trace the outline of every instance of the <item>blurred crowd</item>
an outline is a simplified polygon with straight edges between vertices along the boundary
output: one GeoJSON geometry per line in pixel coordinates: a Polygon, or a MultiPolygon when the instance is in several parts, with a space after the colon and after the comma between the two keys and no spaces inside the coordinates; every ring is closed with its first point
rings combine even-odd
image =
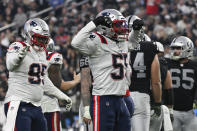
{"type": "MultiPolygon", "coordinates": [[[[22,36],[23,26],[24,22],[29,18],[33,16],[38,12],[50,7],[53,7],[53,10],[45,13],[39,16],[39,17],[44,19],[48,24],[51,32],[52,37],[55,42],[55,47],[57,52],[63,54],[64,59],[62,69],[62,76],[65,81],[72,80],[73,78],[73,70],[79,72],[79,62],[80,56],[78,52],[74,51],[70,44],[73,37],[83,26],[95,17],[97,13],[107,8],[112,8],[117,9],[122,12],[124,16],[132,15],[136,15],[143,19],[145,23],[145,31],[150,37],[153,41],[158,41],[162,43],[166,49],[166,56],[168,52],[168,47],[173,38],[177,35],[184,35],[190,38],[194,43],[196,48],[197,44],[197,3],[195,3],[195,0],[91,0],[79,6],[77,4],[84,0],[0,0],[0,28],[5,26],[14,22],[15,26],[7,29],[0,32],[0,100],[2,100],[7,90],[7,82],[8,72],[6,69],[5,62],[6,58],[5,57],[7,49],[11,43],[15,41],[19,41],[23,40],[22,36]],[[58,7],[58,4],[63,4],[63,7],[58,7]]],[[[74,99],[74,103],[73,111],[76,112],[78,111],[79,100],[80,96],[80,88],[77,87],[73,89],[66,92],[68,94],[74,99]]]]}

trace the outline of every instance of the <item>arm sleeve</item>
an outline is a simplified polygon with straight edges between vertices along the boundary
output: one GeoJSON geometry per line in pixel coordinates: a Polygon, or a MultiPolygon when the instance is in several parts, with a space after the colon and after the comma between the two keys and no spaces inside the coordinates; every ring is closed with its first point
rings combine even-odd
{"type": "Polygon", "coordinates": [[[59,99],[62,100],[67,100],[68,98],[68,96],[62,92],[56,87],[54,86],[50,79],[46,76],[45,75],[44,82],[45,82],[44,87],[44,92],[48,95],[54,96],[59,99]]]}
{"type": "Polygon", "coordinates": [[[72,46],[80,52],[87,55],[90,55],[94,53],[97,47],[96,45],[90,37],[91,33],[95,28],[96,30],[96,26],[92,21],[90,22],[78,32],[78,33],[73,39],[71,43],[72,46]]]}
{"type": "Polygon", "coordinates": [[[19,66],[20,62],[19,56],[18,55],[18,51],[22,48],[24,47],[20,44],[21,43],[16,42],[14,43],[13,43],[10,45],[8,51],[7,49],[6,60],[6,66],[9,71],[13,71],[15,68],[19,66]]]}
{"type": "Polygon", "coordinates": [[[140,32],[141,31],[137,31],[133,30],[129,33],[128,40],[128,48],[129,50],[133,50],[135,47],[136,49],[136,47],[141,40],[143,36],[142,35],[140,32]]]}
{"type": "Polygon", "coordinates": [[[60,89],[62,81],[62,78],[60,70],[61,66],[62,65],[57,64],[53,64],[49,67],[48,71],[48,75],[53,84],[60,89]]]}

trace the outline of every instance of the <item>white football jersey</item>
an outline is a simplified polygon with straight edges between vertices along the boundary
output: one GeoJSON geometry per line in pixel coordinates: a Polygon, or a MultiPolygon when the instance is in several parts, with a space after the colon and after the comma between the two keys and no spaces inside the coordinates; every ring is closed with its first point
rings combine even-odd
{"type": "Polygon", "coordinates": [[[95,95],[125,95],[128,88],[128,84],[129,84],[128,80],[126,77],[127,72],[131,72],[131,70],[128,63],[129,62],[128,57],[128,46],[127,42],[117,42],[110,39],[98,33],[92,33],[90,32],[96,28],[95,23],[91,22],[90,22],[76,35],[71,43],[73,47],[79,50],[80,52],[85,54],[89,56],[89,64],[93,77],[93,87],[92,94],[95,95]]]}
{"type": "MultiPolygon", "coordinates": [[[[41,103],[42,110],[44,113],[47,112],[53,112],[60,111],[59,102],[58,104],[58,99],[56,97],[48,95],[44,93],[44,95],[42,101],[42,105],[41,103]]],[[[56,52],[52,52],[54,53],[49,53],[47,57],[48,63],[48,67],[49,69],[50,65],[55,64],[62,65],[63,61],[63,59],[62,55],[56,52]]],[[[48,73],[47,74],[48,76],[48,73]]]]}
{"type": "Polygon", "coordinates": [[[41,101],[43,94],[43,89],[44,79],[48,63],[46,59],[46,53],[43,49],[43,51],[36,51],[27,43],[19,42],[15,42],[10,45],[10,46],[7,53],[6,60],[6,65],[9,71],[8,86],[9,87],[6,96],[5,102],[8,102],[14,100],[18,100],[16,99],[26,102],[30,102],[34,105],[36,106],[40,106],[41,105],[41,101]],[[18,58],[18,51],[22,49],[25,46],[30,46],[30,47],[26,55],[20,64],[16,68],[12,69],[13,66],[17,64],[16,61],[18,58]]]}

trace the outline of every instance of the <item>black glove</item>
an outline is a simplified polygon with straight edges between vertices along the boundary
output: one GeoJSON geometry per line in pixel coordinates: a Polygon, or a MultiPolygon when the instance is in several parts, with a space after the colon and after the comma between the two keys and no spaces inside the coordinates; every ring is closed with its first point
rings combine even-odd
{"type": "Polygon", "coordinates": [[[139,30],[143,27],[141,26],[144,26],[144,24],[143,20],[139,19],[137,19],[133,21],[133,25],[132,26],[133,30],[139,30]]]}
{"type": "Polygon", "coordinates": [[[93,22],[94,22],[96,26],[101,25],[111,28],[112,26],[112,22],[110,18],[108,17],[100,16],[93,20],[93,22]]]}
{"type": "Polygon", "coordinates": [[[161,114],[161,104],[158,103],[157,105],[157,103],[155,104],[150,108],[153,110],[154,110],[154,113],[158,118],[161,114]]]}

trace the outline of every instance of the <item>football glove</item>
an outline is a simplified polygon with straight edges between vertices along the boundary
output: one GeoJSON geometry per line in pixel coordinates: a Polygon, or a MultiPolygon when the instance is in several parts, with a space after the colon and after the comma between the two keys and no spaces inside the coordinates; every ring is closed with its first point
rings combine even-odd
{"type": "Polygon", "coordinates": [[[72,100],[67,96],[68,97],[64,97],[66,98],[62,101],[65,106],[66,111],[70,111],[72,107],[72,100]]]}
{"type": "Polygon", "coordinates": [[[113,27],[112,26],[112,22],[110,18],[108,17],[100,16],[93,20],[93,21],[97,27],[99,25],[105,26],[109,28],[113,27]]]}
{"type": "Polygon", "coordinates": [[[159,104],[155,103],[151,108],[151,110],[154,110],[154,112],[153,116],[159,117],[161,114],[161,104],[157,103],[159,104]]]}
{"type": "Polygon", "coordinates": [[[21,61],[26,55],[30,47],[31,46],[27,46],[23,47],[20,51],[19,49],[18,56],[21,61]]]}
{"type": "Polygon", "coordinates": [[[141,28],[145,25],[144,24],[143,20],[138,19],[134,20],[134,21],[132,26],[133,30],[138,30],[143,29],[141,28]]]}

